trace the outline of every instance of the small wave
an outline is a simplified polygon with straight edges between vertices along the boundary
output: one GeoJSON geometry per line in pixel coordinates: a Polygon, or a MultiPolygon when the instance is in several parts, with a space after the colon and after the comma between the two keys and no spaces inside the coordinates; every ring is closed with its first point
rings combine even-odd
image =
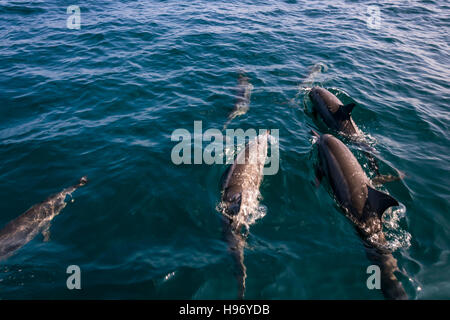
{"type": "Polygon", "coordinates": [[[21,15],[36,14],[45,13],[46,11],[44,8],[35,6],[15,5],[4,5],[0,4],[0,13],[7,14],[14,14],[21,15]]]}
{"type": "Polygon", "coordinates": [[[260,195],[258,191],[258,194],[251,195],[252,199],[247,204],[242,206],[241,209],[242,214],[236,215],[236,222],[244,226],[248,231],[250,227],[258,220],[262,218],[266,215],[267,211],[267,207],[259,204],[260,195]]]}

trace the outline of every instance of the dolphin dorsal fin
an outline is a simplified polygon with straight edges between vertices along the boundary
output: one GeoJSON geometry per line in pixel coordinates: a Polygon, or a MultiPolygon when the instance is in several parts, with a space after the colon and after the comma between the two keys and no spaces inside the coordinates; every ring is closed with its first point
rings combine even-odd
{"type": "Polygon", "coordinates": [[[384,211],[390,207],[399,205],[398,201],[389,195],[383,192],[377,190],[369,186],[367,186],[368,190],[368,201],[371,209],[375,211],[375,212],[381,220],[384,211]]]}
{"type": "Polygon", "coordinates": [[[351,113],[356,104],[354,103],[350,103],[345,105],[340,106],[339,111],[339,116],[344,119],[346,119],[350,118],[351,113]]]}
{"type": "Polygon", "coordinates": [[[345,105],[340,108],[344,114],[346,114],[350,115],[353,109],[356,105],[355,103],[350,103],[345,105]]]}

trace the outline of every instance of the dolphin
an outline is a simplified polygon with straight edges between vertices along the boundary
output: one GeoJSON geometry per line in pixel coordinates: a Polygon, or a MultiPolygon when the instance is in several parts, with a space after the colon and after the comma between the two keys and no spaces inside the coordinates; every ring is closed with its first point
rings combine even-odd
{"type": "Polygon", "coordinates": [[[238,83],[236,95],[236,101],[234,107],[232,111],[229,115],[227,121],[222,129],[225,130],[231,121],[235,118],[241,115],[246,114],[249,109],[250,103],[251,94],[254,87],[249,81],[249,78],[245,74],[241,73],[238,79],[238,83]]]}
{"type": "MultiPolygon", "coordinates": [[[[317,76],[318,75],[323,72],[325,72],[329,69],[325,63],[320,62],[315,64],[311,67],[307,76],[298,87],[298,91],[295,96],[295,97],[291,99],[289,103],[294,107],[295,107],[299,104],[297,102],[300,96],[301,95],[310,90],[317,76]]],[[[304,97],[303,101],[306,98],[304,97]]]]}
{"type": "Polygon", "coordinates": [[[378,177],[377,179],[382,182],[388,182],[398,180],[402,178],[403,174],[399,172],[399,177],[388,175],[381,176],[379,172],[379,164],[374,156],[376,150],[363,141],[364,137],[362,133],[353,120],[351,116],[351,113],[356,103],[351,103],[344,105],[336,96],[326,89],[319,87],[313,87],[308,95],[313,103],[313,113],[315,117],[320,116],[328,127],[333,130],[339,132],[354,142],[363,149],[366,156],[369,162],[370,168],[375,172],[378,177]]]}
{"type": "Polygon", "coordinates": [[[263,170],[267,154],[268,130],[247,144],[245,148],[238,154],[233,164],[226,170],[222,176],[222,196],[221,200],[223,232],[231,253],[236,263],[238,270],[239,298],[243,299],[245,292],[246,268],[244,262],[244,256],[245,238],[242,234],[243,227],[248,225],[246,224],[259,204],[259,190],[263,175],[263,170]]]}
{"type": "Polygon", "coordinates": [[[344,105],[336,96],[326,89],[316,86],[311,89],[309,96],[313,104],[313,111],[315,115],[319,114],[327,126],[332,129],[343,133],[348,136],[361,135],[361,133],[351,117],[351,113],[355,105],[354,103],[344,105]]]}
{"type": "Polygon", "coordinates": [[[397,279],[394,273],[399,270],[396,260],[387,246],[387,241],[382,229],[382,217],[385,210],[390,207],[399,205],[398,201],[389,195],[375,189],[352,152],[338,139],[328,134],[320,135],[314,132],[313,133],[318,139],[318,163],[315,169],[318,184],[323,176],[327,178],[336,198],[338,203],[348,217],[353,223],[366,248],[366,253],[370,261],[380,267],[381,275],[381,289],[386,299],[408,299],[406,293],[402,285],[397,279]]]}
{"type": "Polygon", "coordinates": [[[316,76],[323,72],[326,72],[328,69],[327,65],[321,62],[319,62],[314,65],[314,66],[310,68],[310,71],[308,75],[299,87],[299,89],[310,88],[313,84],[315,80],[316,76]]]}
{"type": "Polygon", "coordinates": [[[4,228],[0,230],[0,260],[6,259],[23,246],[34,238],[38,233],[42,232],[45,241],[49,241],[49,229],[51,220],[60,213],[63,208],[67,205],[66,197],[71,195],[78,188],[83,186],[88,182],[87,177],[82,177],[78,184],[69,187],[56,194],[52,195],[42,202],[33,206],[24,213],[4,226],[4,228]]]}

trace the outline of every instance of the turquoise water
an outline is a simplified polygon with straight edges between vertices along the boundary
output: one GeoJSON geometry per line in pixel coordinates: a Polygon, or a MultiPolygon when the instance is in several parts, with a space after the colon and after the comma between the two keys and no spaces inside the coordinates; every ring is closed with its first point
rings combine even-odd
{"type": "MultiPolygon", "coordinates": [[[[316,158],[309,130],[328,131],[310,116],[305,82],[312,66],[322,62],[328,69],[314,76],[313,83],[332,90],[344,103],[357,102],[352,116],[378,154],[382,173],[405,172],[406,179],[382,187],[402,203],[400,207],[385,213],[385,231],[403,274],[401,280],[409,296],[415,299],[450,298],[449,136],[450,114],[449,4],[445,1],[273,1],[166,1],[82,1],[80,30],[66,28],[68,1],[0,1],[0,227],[36,204],[87,174],[91,182],[74,193],[74,200],[52,221],[50,242],[39,235],[0,265],[0,299],[95,299],[209,299],[236,298],[235,268],[223,239],[217,206],[220,200],[219,181],[225,165],[176,165],[171,162],[172,132],[179,127],[193,132],[194,121],[202,121],[203,129],[222,128],[235,102],[234,91],[240,70],[245,70],[254,88],[249,112],[231,121],[230,128],[279,129],[280,169],[276,175],[265,177],[261,188],[266,215],[250,227],[245,254],[248,299],[383,299],[381,292],[366,287],[368,261],[355,230],[324,186],[315,189],[313,167],[316,158]],[[66,267],[80,265],[82,291],[66,289],[66,267]],[[379,6],[382,20],[377,30],[367,25],[367,6],[379,6]]],[[[360,163],[365,164],[364,154],[351,146],[360,163]]]]}

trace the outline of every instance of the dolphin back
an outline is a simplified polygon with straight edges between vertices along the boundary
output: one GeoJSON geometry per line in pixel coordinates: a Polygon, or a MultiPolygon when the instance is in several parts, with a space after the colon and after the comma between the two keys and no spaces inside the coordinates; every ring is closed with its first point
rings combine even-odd
{"type": "Polygon", "coordinates": [[[46,227],[49,227],[51,220],[60,213],[63,208],[67,205],[66,196],[69,195],[78,188],[84,186],[88,181],[86,175],[79,180],[79,183],[65,189],[58,193],[52,195],[42,202],[34,205],[23,214],[11,221],[0,230],[0,260],[5,259],[13,254],[17,250],[30,241],[40,232],[46,227]]]}
{"type": "Polygon", "coordinates": [[[351,113],[356,103],[350,103],[345,105],[331,92],[324,88],[318,87],[313,87],[309,93],[309,96],[312,102],[315,113],[317,112],[328,127],[334,130],[340,131],[351,136],[358,133],[359,131],[356,126],[351,117],[351,113]]]}
{"type": "Polygon", "coordinates": [[[248,227],[250,223],[249,217],[258,206],[258,197],[260,184],[262,179],[263,169],[267,153],[267,143],[269,135],[268,130],[265,133],[258,136],[247,144],[243,150],[237,155],[233,164],[226,170],[222,176],[222,213],[223,233],[228,245],[229,250],[237,269],[237,276],[239,291],[238,299],[243,299],[245,293],[246,269],[244,262],[245,237],[241,233],[244,225],[248,227]]]}

